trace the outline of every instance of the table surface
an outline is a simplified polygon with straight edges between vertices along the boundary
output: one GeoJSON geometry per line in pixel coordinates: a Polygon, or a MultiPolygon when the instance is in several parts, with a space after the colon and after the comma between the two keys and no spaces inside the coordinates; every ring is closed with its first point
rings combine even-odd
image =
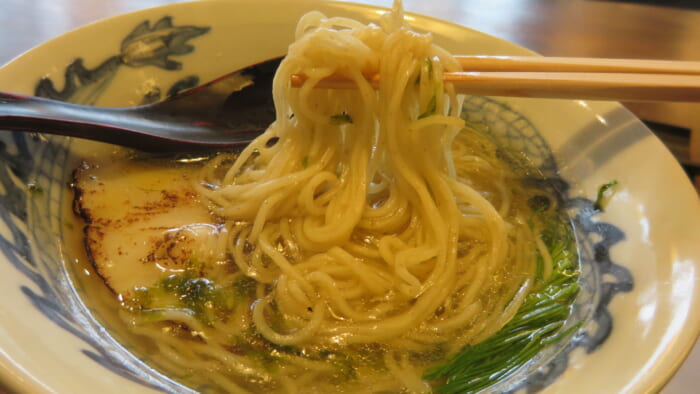
{"type": "MultiPolygon", "coordinates": [[[[430,0],[404,0],[404,7],[409,11],[433,16],[470,27],[519,44],[547,56],[606,57],[687,60],[700,61],[700,12],[673,8],[594,0],[430,0]]],[[[135,10],[176,2],[169,0],[0,0],[0,65],[38,44],[77,27],[105,17],[135,10]]],[[[688,156],[691,161],[700,163],[700,104],[670,103],[624,103],[641,118],[696,130],[690,141],[688,156]]],[[[695,392],[700,385],[700,354],[700,347],[696,346],[685,364],[662,392],[668,394],[695,392]]],[[[390,6],[390,0],[359,0],[363,2],[390,6]]]]}

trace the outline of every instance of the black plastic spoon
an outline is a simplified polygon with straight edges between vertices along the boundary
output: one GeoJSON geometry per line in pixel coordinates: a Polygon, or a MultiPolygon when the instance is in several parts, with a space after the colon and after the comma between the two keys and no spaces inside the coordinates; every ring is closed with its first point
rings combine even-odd
{"type": "Polygon", "coordinates": [[[272,94],[272,79],[282,58],[275,58],[231,73],[205,84],[185,91],[160,102],[146,105],[120,108],[85,106],[30,96],[0,92],[0,130],[7,130],[48,133],[105,142],[151,152],[182,152],[223,150],[244,145],[262,133],[275,118],[272,94]]]}

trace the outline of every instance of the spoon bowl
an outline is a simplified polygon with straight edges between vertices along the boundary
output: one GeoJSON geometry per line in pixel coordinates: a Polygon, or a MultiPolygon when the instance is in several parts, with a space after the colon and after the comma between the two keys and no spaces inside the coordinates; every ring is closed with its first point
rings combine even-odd
{"type": "Polygon", "coordinates": [[[149,152],[172,153],[202,151],[219,151],[239,147],[247,144],[266,129],[275,117],[272,95],[272,82],[276,70],[282,58],[278,57],[232,72],[200,86],[183,91],[157,103],[128,107],[99,107],[75,104],[49,99],[10,93],[0,92],[0,130],[47,133],[105,142],[149,152]]]}

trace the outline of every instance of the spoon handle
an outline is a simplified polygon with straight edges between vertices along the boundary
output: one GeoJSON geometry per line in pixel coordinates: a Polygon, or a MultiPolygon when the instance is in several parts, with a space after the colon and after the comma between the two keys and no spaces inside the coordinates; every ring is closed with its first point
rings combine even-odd
{"type": "Polygon", "coordinates": [[[172,152],[211,150],[219,150],[242,144],[236,140],[232,140],[230,135],[223,126],[208,124],[203,125],[191,120],[178,119],[174,116],[149,110],[149,106],[119,108],[97,107],[73,104],[49,99],[4,92],[0,92],[0,130],[9,130],[25,132],[39,132],[99,141],[134,148],[145,151],[172,152]]]}

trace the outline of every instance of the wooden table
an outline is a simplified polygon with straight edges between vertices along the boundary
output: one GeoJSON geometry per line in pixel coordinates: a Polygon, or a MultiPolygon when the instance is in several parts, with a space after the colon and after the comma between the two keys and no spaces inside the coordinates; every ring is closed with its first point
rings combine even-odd
{"type": "MultiPolygon", "coordinates": [[[[611,57],[689,60],[700,61],[700,12],[694,11],[593,0],[404,0],[405,8],[410,11],[434,16],[467,26],[514,42],[547,56],[611,57]]],[[[176,2],[172,0],[0,0],[0,65],[30,48],[74,28],[101,18],[129,11],[176,2]]],[[[687,147],[675,153],[684,160],[700,163],[700,104],[624,103],[641,118],[695,130],[687,147]]],[[[697,347],[679,373],[663,391],[668,394],[695,392],[700,386],[700,376],[694,372],[700,369],[700,351],[697,347]]],[[[391,0],[359,0],[363,2],[390,6],[391,0]]],[[[696,184],[700,189],[700,178],[696,178],[696,184]]]]}

